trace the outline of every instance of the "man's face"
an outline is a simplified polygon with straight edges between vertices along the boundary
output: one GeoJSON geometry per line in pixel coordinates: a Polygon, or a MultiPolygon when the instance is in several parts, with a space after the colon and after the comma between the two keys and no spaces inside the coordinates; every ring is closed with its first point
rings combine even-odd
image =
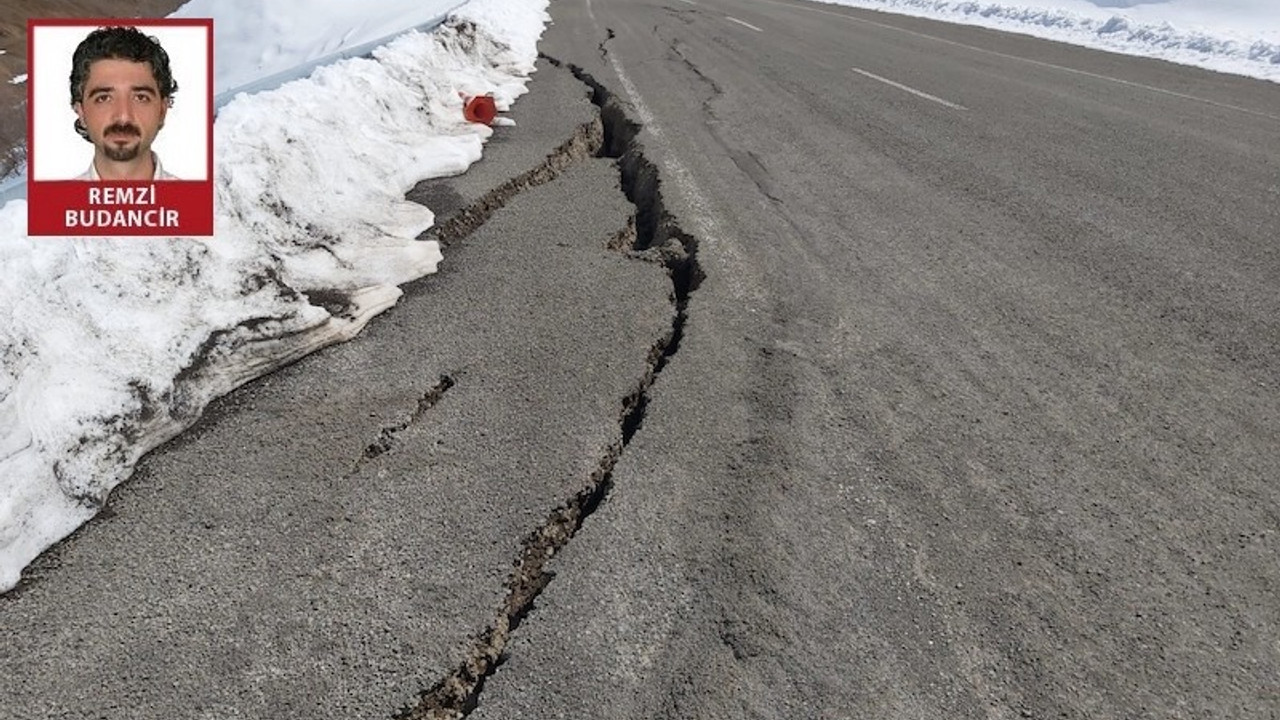
{"type": "Polygon", "coordinates": [[[91,63],[81,102],[73,104],[74,109],[88,131],[90,139],[101,154],[114,161],[128,162],[150,151],[151,145],[163,124],[168,103],[161,97],[149,63],[117,59],[104,59],[91,63]]]}

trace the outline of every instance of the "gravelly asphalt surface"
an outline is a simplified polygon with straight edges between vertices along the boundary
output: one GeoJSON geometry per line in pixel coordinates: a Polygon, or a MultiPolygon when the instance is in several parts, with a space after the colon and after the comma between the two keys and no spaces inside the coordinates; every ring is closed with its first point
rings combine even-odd
{"type": "MultiPolygon", "coordinates": [[[[34,563],[23,586],[0,599],[0,718],[388,718],[456,667],[499,612],[511,566],[528,534],[587,484],[606,449],[618,442],[622,401],[648,372],[650,348],[671,330],[670,282],[660,267],[606,248],[633,213],[612,161],[583,158],[556,181],[521,193],[477,231],[451,247],[439,273],[408,287],[404,299],[355,340],[319,353],[223,398],[193,430],[146,457],[135,476],[113,494],[106,512],[34,563]]],[[[478,185],[496,186],[534,167],[598,115],[583,86],[567,72],[546,65],[538,74],[538,89],[510,114],[518,126],[500,129],[485,158],[448,194],[436,180],[434,193],[474,201],[478,185]]]]}
{"type": "Polygon", "coordinates": [[[645,422],[619,463],[609,498],[553,566],[557,574],[487,684],[474,717],[1275,718],[1279,713],[1280,446],[1280,254],[1280,86],[938,23],[794,2],[563,0],[542,51],[591,75],[647,126],[639,140],[662,173],[664,202],[682,229],[697,236],[706,280],[691,298],[684,342],[653,388],[645,422]]]}

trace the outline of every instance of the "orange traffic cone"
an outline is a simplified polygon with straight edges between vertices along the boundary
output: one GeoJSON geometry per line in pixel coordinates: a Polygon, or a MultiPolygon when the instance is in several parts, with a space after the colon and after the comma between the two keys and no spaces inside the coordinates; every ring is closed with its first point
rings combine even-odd
{"type": "Polygon", "coordinates": [[[495,118],[497,113],[495,101],[492,95],[483,95],[464,99],[464,106],[463,111],[464,117],[468,122],[481,123],[489,126],[495,118]]]}

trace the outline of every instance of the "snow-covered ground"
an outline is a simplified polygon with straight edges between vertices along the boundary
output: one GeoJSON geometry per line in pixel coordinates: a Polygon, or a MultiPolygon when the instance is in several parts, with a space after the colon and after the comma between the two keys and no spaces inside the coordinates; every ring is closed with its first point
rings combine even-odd
{"type": "MultiPolygon", "coordinates": [[[[409,32],[375,51],[374,57],[342,60],[270,92],[239,96],[221,109],[215,125],[215,237],[204,239],[57,239],[26,236],[26,201],[10,201],[0,212],[0,550],[0,592],[14,586],[24,565],[97,512],[110,489],[126,478],[141,455],[191,424],[214,397],[308,352],[350,337],[400,296],[399,285],[434,271],[442,258],[437,244],[414,239],[434,222],[430,210],[403,198],[417,180],[460,173],[479,158],[492,129],[463,121],[461,94],[493,93],[501,109],[525,91],[545,23],[547,0],[471,0],[433,33],[409,32]]],[[[215,18],[216,76],[221,91],[339,49],[420,24],[458,4],[455,0],[391,0],[358,6],[343,0],[196,0],[180,9],[180,15],[215,18]]]]}
{"type": "Polygon", "coordinates": [[[1280,82],[1280,0],[819,0],[828,3],[924,17],[1015,32],[1118,53],[1164,59],[1168,61],[1280,82]]]}
{"type": "MultiPolygon", "coordinates": [[[[358,332],[370,317],[397,302],[399,284],[434,271],[441,258],[437,245],[413,239],[434,220],[429,210],[402,198],[416,180],[461,172],[478,159],[490,129],[463,123],[459,94],[493,93],[503,109],[527,88],[549,0],[471,0],[436,32],[406,34],[375,51],[373,59],[342,60],[275,90],[238,97],[221,109],[215,128],[216,237],[209,239],[28,239],[25,201],[12,201],[0,210],[0,590],[12,588],[27,562],[94,514],[111,488],[126,478],[141,455],[194,422],[209,401],[271,368],[358,332]]],[[[998,3],[951,0],[828,0],[845,4],[974,23],[1280,81],[1280,0],[1006,0],[998,3]]],[[[215,18],[216,88],[219,93],[419,24],[459,0],[388,0],[359,4],[343,0],[193,0],[176,14],[215,18]]]]}

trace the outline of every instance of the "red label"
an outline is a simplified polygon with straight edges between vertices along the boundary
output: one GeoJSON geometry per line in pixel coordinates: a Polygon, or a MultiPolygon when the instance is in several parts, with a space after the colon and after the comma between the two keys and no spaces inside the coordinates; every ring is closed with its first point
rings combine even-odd
{"type": "Polygon", "coordinates": [[[212,183],[183,181],[123,182],[57,181],[31,183],[28,188],[28,234],[32,236],[207,236],[213,234],[212,183]]]}

